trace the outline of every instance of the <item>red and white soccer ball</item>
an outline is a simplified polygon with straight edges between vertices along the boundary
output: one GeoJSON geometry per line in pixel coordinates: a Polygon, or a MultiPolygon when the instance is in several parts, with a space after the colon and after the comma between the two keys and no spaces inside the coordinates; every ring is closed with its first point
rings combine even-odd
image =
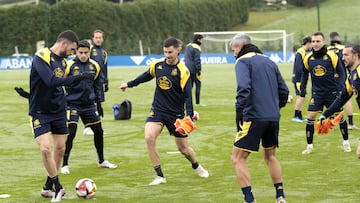
{"type": "Polygon", "coordinates": [[[95,195],[96,190],[96,186],[95,182],[91,179],[87,178],[82,178],[84,179],[81,179],[77,182],[75,187],[77,196],[82,199],[90,199],[94,197],[95,195]]]}
{"type": "Polygon", "coordinates": [[[192,119],[195,121],[199,120],[199,113],[197,111],[193,111],[194,114],[193,115],[192,119]]]}

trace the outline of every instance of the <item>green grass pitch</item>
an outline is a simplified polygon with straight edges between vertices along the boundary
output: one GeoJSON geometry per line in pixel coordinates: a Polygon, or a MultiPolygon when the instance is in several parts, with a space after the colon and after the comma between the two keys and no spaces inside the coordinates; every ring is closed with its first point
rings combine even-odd
{"type": "MultiPolygon", "coordinates": [[[[152,101],[155,80],[122,92],[118,88],[121,83],[132,79],[144,71],[147,67],[113,67],[109,68],[110,90],[106,93],[105,112],[103,123],[105,133],[105,158],[119,165],[117,169],[99,169],[96,165],[97,159],[93,142],[93,138],[82,134],[83,125],[80,121],[78,132],[70,158],[70,175],[60,174],[60,179],[67,192],[63,202],[96,202],[103,203],[126,202],[165,203],[174,202],[178,203],[221,202],[242,202],[242,197],[230,159],[235,132],[234,110],[235,86],[234,65],[204,65],[203,70],[203,82],[201,99],[205,106],[195,108],[200,114],[200,119],[197,123],[198,129],[190,135],[190,144],[196,151],[199,162],[210,172],[210,177],[206,179],[199,178],[193,171],[188,161],[179,154],[166,153],[177,151],[174,141],[165,129],[157,141],[163,169],[169,183],[151,187],[147,185],[155,176],[148,157],[143,136],[144,122],[152,101]],[[97,185],[96,199],[88,200],[81,200],[76,197],[74,188],[77,180],[85,177],[93,179],[97,185]],[[133,111],[131,120],[121,121],[113,119],[112,105],[126,99],[132,101],[133,111]]],[[[345,154],[342,149],[342,139],[338,129],[322,136],[315,135],[314,142],[315,152],[309,155],[302,155],[301,151],[305,149],[306,144],[305,133],[305,123],[292,123],[294,102],[281,110],[280,148],[276,152],[282,166],[285,191],[288,202],[297,203],[310,203],[360,202],[359,181],[360,161],[356,158],[355,153],[360,131],[350,131],[350,141],[353,152],[345,154]]],[[[42,165],[40,154],[32,135],[27,116],[28,106],[26,100],[18,96],[13,89],[16,85],[28,89],[28,80],[29,70],[1,70],[0,75],[0,108],[1,112],[0,133],[0,155],[1,159],[0,176],[0,194],[11,194],[10,198],[0,200],[0,202],[37,202],[50,202],[50,199],[42,198],[39,193],[44,181],[46,172],[42,165]]],[[[253,153],[248,162],[252,177],[252,184],[254,195],[259,203],[275,202],[275,193],[268,172],[260,153],[253,153]]],[[[280,68],[292,94],[294,90],[291,81],[292,64],[279,64],[280,68]]],[[[360,120],[357,113],[354,118],[356,124],[360,125],[360,120]]],[[[360,110],[354,104],[355,114],[360,110]]]]}

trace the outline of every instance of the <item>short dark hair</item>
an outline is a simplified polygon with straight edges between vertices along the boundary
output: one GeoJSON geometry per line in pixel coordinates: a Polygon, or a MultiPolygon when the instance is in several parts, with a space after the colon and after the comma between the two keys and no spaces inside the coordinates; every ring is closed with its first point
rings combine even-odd
{"type": "Polygon", "coordinates": [[[199,39],[203,39],[204,38],[203,35],[199,34],[195,34],[193,37],[193,41],[195,42],[199,40],[199,39]]]}
{"type": "Polygon", "coordinates": [[[302,45],[304,45],[308,43],[311,43],[312,40],[310,36],[306,36],[302,38],[301,46],[302,45]]]}
{"type": "Polygon", "coordinates": [[[312,36],[322,36],[323,39],[325,39],[325,37],[323,33],[319,31],[314,33],[313,32],[312,36]]]}
{"type": "Polygon", "coordinates": [[[335,38],[336,37],[340,37],[339,33],[337,32],[331,32],[329,35],[329,36],[331,40],[335,38]]]}
{"type": "Polygon", "coordinates": [[[359,59],[360,57],[360,45],[358,44],[352,43],[348,43],[350,44],[346,44],[345,47],[346,48],[352,48],[352,53],[357,54],[358,54],[359,59]]]}
{"type": "Polygon", "coordinates": [[[177,38],[173,37],[170,37],[166,39],[163,43],[163,47],[167,47],[174,46],[176,48],[178,48],[180,46],[179,41],[177,38]]]}
{"type": "Polygon", "coordinates": [[[78,49],[81,47],[89,48],[90,50],[90,43],[86,40],[82,40],[80,41],[79,42],[77,48],[78,49]]]}
{"type": "Polygon", "coordinates": [[[58,35],[56,43],[57,42],[59,42],[63,40],[66,40],[73,43],[74,41],[77,45],[79,40],[77,35],[74,31],[70,30],[66,30],[62,32],[58,35]]]}
{"type": "Polygon", "coordinates": [[[101,29],[97,29],[93,31],[92,37],[94,37],[94,34],[96,33],[100,33],[104,36],[102,37],[105,38],[104,31],[101,30],[101,29]]]}

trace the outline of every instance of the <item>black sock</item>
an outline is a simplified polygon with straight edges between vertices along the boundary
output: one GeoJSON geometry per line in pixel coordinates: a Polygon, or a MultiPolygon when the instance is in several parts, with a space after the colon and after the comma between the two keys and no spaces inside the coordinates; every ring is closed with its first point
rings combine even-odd
{"type": "Polygon", "coordinates": [[[349,125],[353,125],[353,115],[348,115],[348,123],[349,125]]]}
{"type": "Polygon", "coordinates": [[[44,190],[48,190],[52,189],[53,185],[53,183],[50,177],[48,175],[45,183],[43,187],[44,190]]]}
{"type": "Polygon", "coordinates": [[[277,198],[281,196],[285,198],[284,192],[283,189],[283,183],[281,182],[279,183],[275,183],[274,185],[276,192],[276,198],[277,198]]]}
{"type": "Polygon", "coordinates": [[[294,118],[295,117],[297,117],[302,119],[302,111],[298,110],[295,110],[294,118]]]}
{"type": "Polygon", "coordinates": [[[348,140],[349,137],[348,132],[348,126],[346,121],[343,116],[340,121],[340,129],[343,139],[344,140],[348,140]]]}
{"type": "Polygon", "coordinates": [[[58,191],[63,188],[61,184],[60,183],[58,176],[58,175],[55,176],[51,178],[52,181],[55,186],[55,190],[58,191]]]}
{"type": "Polygon", "coordinates": [[[307,142],[308,144],[312,144],[313,143],[314,127],[314,120],[312,120],[308,119],[306,127],[306,134],[307,142]]]}
{"type": "Polygon", "coordinates": [[[154,166],[154,169],[157,175],[157,176],[164,177],[163,173],[161,169],[161,167],[159,164],[158,166],[154,166]]]}
{"type": "Polygon", "coordinates": [[[192,168],[194,169],[198,168],[199,164],[198,162],[194,162],[196,163],[192,163],[192,168]]]}
{"type": "Polygon", "coordinates": [[[241,188],[243,195],[244,193],[244,198],[245,202],[252,202],[254,201],[254,197],[253,194],[251,190],[251,186],[246,187],[242,188],[241,188]]]}

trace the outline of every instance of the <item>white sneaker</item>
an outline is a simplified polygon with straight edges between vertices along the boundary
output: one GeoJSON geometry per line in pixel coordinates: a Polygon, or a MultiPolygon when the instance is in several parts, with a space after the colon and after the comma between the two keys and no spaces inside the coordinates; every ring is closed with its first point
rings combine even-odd
{"type": "Polygon", "coordinates": [[[359,128],[357,126],[353,125],[348,125],[348,130],[359,130],[359,128]]]}
{"type": "Polygon", "coordinates": [[[117,165],[111,163],[107,160],[106,160],[100,164],[98,162],[98,167],[101,168],[117,168],[117,165]]]}
{"type": "Polygon", "coordinates": [[[302,154],[306,155],[307,154],[311,154],[313,152],[313,148],[311,147],[307,147],[303,152],[302,150],[302,154]]]}
{"type": "Polygon", "coordinates": [[[276,203],[286,203],[286,201],[284,197],[282,196],[281,196],[276,199],[276,203]]]}
{"type": "Polygon", "coordinates": [[[85,127],[87,128],[84,128],[83,134],[86,136],[93,136],[94,134],[94,133],[90,127],[85,127]]]}
{"type": "Polygon", "coordinates": [[[150,187],[151,186],[162,184],[167,182],[165,177],[157,176],[156,177],[152,182],[149,183],[150,187]]]}
{"type": "Polygon", "coordinates": [[[64,174],[70,174],[69,166],[67,165],[63,166],[61,169],[61,173],[64,174]]]}
{"type": "Polygon", "coordinates": [[[53,195],[55,192],[51,189],[45,190],[43,187],[41,190],[41,196],[46,198],[50,198],[54,196],[53,195]]]}
{"type": "Polygon", "coordinates": [[[62,198],[65,194],[65,190],[64,189],[60,189],[60,191],[58,192],[54,192],[53,194],[53,198],[52,196],[51,202],[60,202],[62,198]]]}
{"type": "Polygon", "coordinates": [[[345,144],[343,145],[344,151],[345,152],[351,152],[351,148],[350,144],[345,144]]]}
{"type": "Polygon", "coordinates": [[[194,169],[194,170],[200,177],[207,178],[209,177],[209,174],[207,170],[205,169],[199,164],[198,168],[194,169]]]}

